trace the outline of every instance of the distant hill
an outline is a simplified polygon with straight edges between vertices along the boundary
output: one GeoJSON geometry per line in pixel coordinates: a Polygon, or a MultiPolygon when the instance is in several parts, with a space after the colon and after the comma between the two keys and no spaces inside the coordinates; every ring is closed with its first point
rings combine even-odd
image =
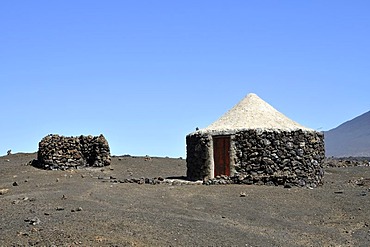
{"type": "Polygon", "coordinates": [[[326,156],[329,157],[333,156],[336,157],[370,157],[370,111],[369,111],[351,120],[346,122],[335,128],[325,132],[325,138],[326,156]]]}

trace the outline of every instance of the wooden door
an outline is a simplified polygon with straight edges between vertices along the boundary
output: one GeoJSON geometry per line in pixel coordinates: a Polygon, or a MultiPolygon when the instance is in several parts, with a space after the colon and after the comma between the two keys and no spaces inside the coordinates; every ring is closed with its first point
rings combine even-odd
{"type": "Polygon", "coordinates": [[[230,136],[216,136],[214,137],[213,138],[213,142],[214,164],[214,175],[215,177],[219,175],[225,175],[230,176],[230,153],[229,155],[230,147],[230,136]]]}

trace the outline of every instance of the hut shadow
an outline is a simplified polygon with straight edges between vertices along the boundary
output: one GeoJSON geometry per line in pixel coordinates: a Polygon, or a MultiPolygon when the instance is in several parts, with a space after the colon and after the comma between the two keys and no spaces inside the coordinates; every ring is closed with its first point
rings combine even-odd
{"type": "Polygon", "coordinates": [[[188,177],[184,176],[168,176],[170,177],[166,177],[165,179],[169,179],[180,180],[190,181],[194,181],[195,180],[190,180],[188,177]]]}
{"type": "Polygon", "coordinates": [[[43,168],[41,164],[37,159],[34,159],[30,161],[29,160],[28,165],[29,165],[35,168],[45,170],[45,168],[43,168]]]}

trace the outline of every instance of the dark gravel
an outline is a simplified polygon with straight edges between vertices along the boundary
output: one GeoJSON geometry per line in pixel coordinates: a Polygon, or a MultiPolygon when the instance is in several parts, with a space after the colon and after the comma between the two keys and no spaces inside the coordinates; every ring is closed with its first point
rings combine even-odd
{"type": "Polygon", "coordinates": [[[136,178],[182,178],[186,173],[186,162],[181,159],[137,157],[113,157],[111,166],[97,169],[91,169],[60,171],[41,170],[26,164],[37,156],[35,154],[16,154],[0,157],[0,246],[370,246],[370,167],[327,167],[323,186],[315,189],[249,185],[183,185],[122,183],[114,181],[136,178]]]}

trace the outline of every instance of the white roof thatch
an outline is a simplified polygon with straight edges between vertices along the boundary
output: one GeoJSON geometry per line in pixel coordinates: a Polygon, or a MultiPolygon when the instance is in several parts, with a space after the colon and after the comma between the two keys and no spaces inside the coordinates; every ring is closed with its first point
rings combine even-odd
{"type": "Polygon", "coordinates": [[[285,116],[260,98],[254,93],[249,94],[230,110],[215,122],[210,125],[206,128],[200,131],[225,131],[241,129],[256,129],[289,131],[301,129],[307,131],[315,131],[299,124],[285,116]]]}

